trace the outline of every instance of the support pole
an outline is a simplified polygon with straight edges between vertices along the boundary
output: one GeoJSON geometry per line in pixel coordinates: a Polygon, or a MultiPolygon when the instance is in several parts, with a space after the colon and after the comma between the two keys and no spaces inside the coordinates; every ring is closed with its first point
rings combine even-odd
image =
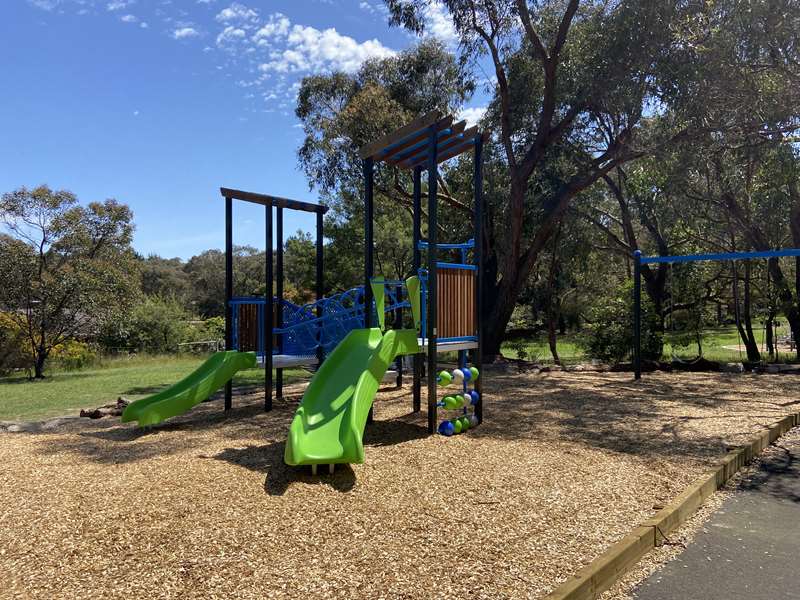
{"type": "Polygon", "coordinates": [[[264,411],[272,411],[272,379],[273,357],[272,349],[273,341],[273,238],[272,215],[272,205],[265,206],[266,220],[265,236],[266,244],[266,250],[265,265],[266,279],[264,325],[264,332],[265,338],[262,347],[264,348],[265,390],[264,411]]]}
{"type": "Polygon", "coordinates": [[[436,378],[437,364],[437,242],[437,195],[438,177],[437,154],[437,130],[432,126],[429,130],[428,145],[428,256],[428,289],[426,334],[427,340],[427,377],[428,407],[428,429],[431,434],[437,430],[437,382],[436,378]]]}
{"type": "MultiPolygon", "coordinates": [[[[371,280],[374,275],[374,235],[373,231],[374,211],[373,185],[374,181],[374,162],[371,157],[363,160],[364,188],[364,214],[365,246],[364,283],[364,328],[372,328],[372,312],[373,294],[371,286],[371,280]]],[[[367,415],[367,423],[372,423],[374,418],[372,405],[367,415]]]]}
{"type": "MultiPolygon", "coordinates": [[[[324,271],[323,224],[323,212],[316,212],[316,257],[315,261],[316,267],[316,297],[317,303],[316,316],[319,320],[323,315],[322,299],[324,294],[324,271]]],[[[318,364],[320,367],[325,357],[324,348],[324,334],[322,321],[319,321],[319,337],[317,351],[317,356],[318,364]]]]}
{"type": "Polygon", "coordinates": [[[483,421],[483,349],[483,305],[484,271],[483,217],[483,136],[479,135],[475,138],[474,161],[474,224],[475,262],[477,267],[475,287],[475,318],[478,341],[478,346],[474,354],[473,364],[480,370],[480,376],[473,386],[480,396],[474,410],[479,423],[483,421]]]}
{"type": "MultiPolygon", "coordinates": [[[[283,305],[284,283],[284,250],[283,217],[283,207],[277,207],[276,231],[277,245],[276,267],[277,271],[276,284],[276,294],[277,298],[276,317],[277,328],[283,328],[283,305]]],[[[277,399],[283,398],[283,369],[279,368],[276,371],[275,394],[277,399]]],[[[278,345],[278,354],[283,354],[284,339],[283,334],[279,334],[278,345]]],[[[272,351],[272,338],[270,341],[268,348],[272,351]]],[[[269,318],[273,318],[270,314],[269,318]]]]}
{"type": "MultiPolygon", "coordinates": [[[[232,198],[226,196],[225,199],[225,349],[228,351],[233,350],[233,336],[232,323],[233,317],[232,313],[233,279],[232,252],[232,207],[233,203],[232,198]]],[[[227,411],[231,409],[232,405],[232,382],[229,380],[225,385],[224,410],[227,411]]]]}
{"type": "MultiPolygon", "coordinates": [[[[399,356],[395,359],[397,372],[396,377],[396,388],[402,388],[403,371],[403,356],[399,356]]],[[[403,328],[403,311],[401,306],[394,309],[394,323],[393,325],[394,329],[399,330],[403,328]]],[[[396,301],[398,304],[402,301],[403,285],[398,285],[395,287],[396,301]]]]}
{"type": "Polygon", "coordinates": [[[634,308],[634,371],[636,380],[641,379],[641,251],[637,249],[634,253],[634,288],[633,292],[634,308]]]}
{"type": "MultiPolygon", "coordinates": [[[[421,265],[421,252],[419,247],[419,243],[421,238],[421,176],[422,170],[421,166],[416,166],[413,171],[413,275],[418,276],[421,265]]],[[[421,385],[423,361],[423,356],[419,353],[415,353],[413,357],[413,412],[420,412],[421,408],[421,385]]],[[[421,337],[424,332],[419,332],[421,337]]]]}
{"type": "Polygon", "coordinates": [[[364,325],[366,329],[372,327],[372,311],[373,293],[371,287],[371,280],[374,275],[374,235],[373,231],[374,209],[373,187],[374,177],[373,158],[368,158],[363,161],[364,184],[365,188],[364,209],[365,254],[364,273],[364,325]]]}

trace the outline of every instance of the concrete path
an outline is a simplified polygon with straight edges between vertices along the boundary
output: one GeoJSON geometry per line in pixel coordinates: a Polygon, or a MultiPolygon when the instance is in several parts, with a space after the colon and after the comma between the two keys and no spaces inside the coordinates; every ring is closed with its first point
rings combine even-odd
{"type": "Polygon", "coordinates": [[[717,600],[800,599],[800,486],[800,435],[795,430],[777,443],[755,474],[747,478],[713,515],[682,554],[642,583],[634,592],[636,600],[717,600]]]}

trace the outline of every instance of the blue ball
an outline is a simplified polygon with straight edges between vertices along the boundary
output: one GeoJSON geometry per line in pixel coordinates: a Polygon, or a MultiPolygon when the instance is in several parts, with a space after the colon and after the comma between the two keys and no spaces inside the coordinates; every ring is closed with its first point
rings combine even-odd
{"type": "Polygon", "coordinates": [[[471,373],[470,369],[465,367],[462,370],[465,382],[466,381],[470,381],[472,377],[472,373],[471,373]]]}
{"type": "Polygon", "coordinates": [[[440,434],[447,436],[452,436],[455,432],[455,428],[452,422],[448,421],[443,421],[439,426],[438,430],[440,434]]]}
{"type": "Polygon", "coordinates": [[[478,391],[477,390],[473,390],[469,392],[469,394],[471,398],[471,403],[472,405],[476,405],[480,399],[480,395],[478,391]]]}

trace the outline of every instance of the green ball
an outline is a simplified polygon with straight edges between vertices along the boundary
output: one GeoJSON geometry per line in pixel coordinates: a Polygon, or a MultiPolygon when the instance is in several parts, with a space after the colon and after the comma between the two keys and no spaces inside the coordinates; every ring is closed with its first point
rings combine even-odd
{"type": "Polygon", "coordinates": [[[450,410],[458,408],[458,404],[456,398],[452,396],[447,396],[443,398],[444,405],[445,403],[445,408],[450,410]]]}
{"type": "Polygon", "coordinates": [[[466,431],[470,428],[471,424],[468,417],[464,416],[459,419],[462,425],[462,431],[466,431]]]}
{"type": "Polygon", "coordinates": [[[475,367],[470,367],[470,371],[472,376],[472,380],[474,381],[478,379],[480,374],[478,369],[475,367]]]}
{"type": "Polygon", "coordinates": [[[438,381],[441,386],[446,387],[451,383],[452,379],[452,375],[447,371],[442,370],[438,376],[438,381]]]}
{"type": "Polygon", "coordinates": [[[454,428],[454,432],[457,434],[461,433],[463,429],[463,426],[460,420],[461,419],[455,419],[452,421],[454,428]]]}
{"type": "Polygon", "coordinates": [[[460,394],[459,394],[454,397],[456,404],[455,408],[460,408],[464,406],[464,396],[460,394]]]}

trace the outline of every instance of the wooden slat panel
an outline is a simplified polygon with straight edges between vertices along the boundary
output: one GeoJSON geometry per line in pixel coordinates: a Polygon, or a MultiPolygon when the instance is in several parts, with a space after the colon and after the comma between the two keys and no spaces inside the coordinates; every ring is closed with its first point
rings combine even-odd
{"type": "MultiPolygon", "coordinates": [[[[261,333],[258,326],[258,306],[254,304],[239,304],[239,351],[257,351],[259,343],[259,337],[261,333]]],[[[277,328],[277,304],[273,304],[273,326],[277,328]]],[[[278,342],[278,335],[273,335],[273,347],[277,348],[278,342]]]]}
{"type": "Polygon", "coordinates": [[[438,321],[437,326],[438,338],[472,336],[476,334],[474,309],[475,311],[475,271],[460,269],[442,269],[437,272],[437,311],[438,321]]]}

